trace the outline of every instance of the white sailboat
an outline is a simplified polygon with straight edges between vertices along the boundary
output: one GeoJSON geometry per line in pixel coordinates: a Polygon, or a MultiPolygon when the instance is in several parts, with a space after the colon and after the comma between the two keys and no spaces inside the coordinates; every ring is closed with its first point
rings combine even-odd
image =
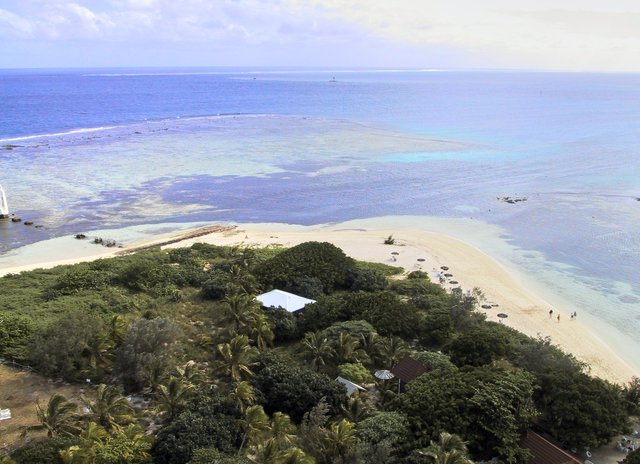
{"type": "Polygon", "coordinates": [[[0,186],[0,218],[8,218],[9,216],[9,209],[5,193],[1,185],[0,186]]]}

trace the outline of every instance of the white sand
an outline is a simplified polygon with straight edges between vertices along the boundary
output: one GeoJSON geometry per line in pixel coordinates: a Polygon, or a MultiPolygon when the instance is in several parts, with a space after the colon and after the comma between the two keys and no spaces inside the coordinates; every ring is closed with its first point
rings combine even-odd
{"type": "MultiPolygon", "coordinates": [[[[520,280],[517,273],[506,268],[491,257],[473,246],[443,234],[410,229],[389,230],[366,228],[348,229],[346,224],[307,227],[282,224],[245,224],[232,231],[224,231],[181,241],[167,246],[176,247],[190,246],[194,242],[204,242],[219,245],[265,246],[270,245],[292,246],[307,241],[328,241],[343,249],[346,254],[356,259],[402,266],[406,271],[421,270],[428,272],[433,281],[440,266],[448,266],[453,279],[466,291],[479,287],[486,297],[486,301],[498,304],[497,308],[485,310],[489,320],[499,321],[495,314],[502,312],[509,315],[502,323],[533,337],[550,337],[551,341],[590,366],[592,374],[617,383],[626,383],[637,373],[617,354],[592,331],[578,320],[571,320],[569,312],[553,306],[553,318],[549,317],[550,304],[526,288],[520,280]],[[395,245],[383,245],[383,239],[392,234],[396,240],[395,245]]],[[[100,250],[102,254],[67,260],[11,267],[0,270],[0,275],[33,269],[112,256],[123,250],[108,251],[100,250]]],[[[159,243],[185,234],[164,235],[146,243],[159,243]]],[[[445,284],[449,289],[453,285],[445,284]]]]}

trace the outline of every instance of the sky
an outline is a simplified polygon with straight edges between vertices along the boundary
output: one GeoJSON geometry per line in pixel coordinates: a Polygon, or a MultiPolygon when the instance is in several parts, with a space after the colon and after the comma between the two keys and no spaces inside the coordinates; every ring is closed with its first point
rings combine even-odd
{"type": "Polygon", "coordinates": [[[519,69],[553,71],[640,72],[640,0],[240,0],[0,0],[0,68],[183,66],[216,66],[462,69],[519,69]]]}

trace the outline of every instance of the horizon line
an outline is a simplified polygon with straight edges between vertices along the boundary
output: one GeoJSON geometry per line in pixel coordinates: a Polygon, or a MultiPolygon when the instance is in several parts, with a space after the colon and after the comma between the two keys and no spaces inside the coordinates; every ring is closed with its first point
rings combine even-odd
{"type": "Polygon", "coordinates": [[[519,68],[475,68],[459,67],[441,68],[437,67],[369,66],[356,67],[340,66],[312,66],[278,65],[271,66],[263,65],[134,65],[130,66],[122,65],[115,66],[69,66],[55,67],[51,66],[39,67],[0,67],[0,72],[11,71],[80,71],[105,70],[201,70],[206,72],[165,73],[170,75],[191,74],[246,73],[276,73],[280,72],[297,73],[313,72],[328,73],[334,72],[339,73],[412,73],[464,72],[473,73],[527,73],[556,74],[610,74],[631,75],[640,74],[640,71],[588,70],[570,70],[519,68]]]}

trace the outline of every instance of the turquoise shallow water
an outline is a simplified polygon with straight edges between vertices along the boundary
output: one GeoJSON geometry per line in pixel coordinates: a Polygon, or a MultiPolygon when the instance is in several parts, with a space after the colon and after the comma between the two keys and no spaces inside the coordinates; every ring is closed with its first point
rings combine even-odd
{"type": "Polygon", "coordinates": [[[496,227],[510,251],[501,250],[467,230],[468,239],[501,254],[535,277],[545,291],[576,306],[613,331],[606,336],[626,351],[640,328],[640,282],[636,276],[640,263],[640,153],[640,76],[514,73],[339,73],[337,83],[329,83],[325,72],[243,74],[240,70],[214,70],[209,74],[97,72],[79,71],[62,72],[0,72],[0,97],[6,104],[0,118],[0,179],[14,211],[44,227],[37,229],[0,222],[0,254],[30,243],[94,229],[113,229],[150,223],[220,221],[314,224],[391,215],[478,220],[496,227]],[[527,201],[508,205],[498,197],[527,197],[527,201]]]}

